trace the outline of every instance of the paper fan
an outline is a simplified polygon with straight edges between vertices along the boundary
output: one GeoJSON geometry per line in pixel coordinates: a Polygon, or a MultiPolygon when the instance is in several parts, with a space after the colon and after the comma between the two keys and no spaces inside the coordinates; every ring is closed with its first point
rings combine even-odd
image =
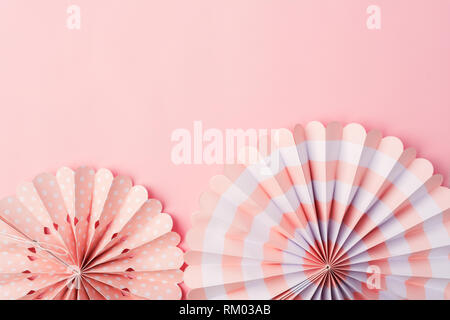
{"type": "Polygon", "coordinates": [[[311,122],[304,128],[298,125],[293,132],[283,129],[271,138],[267,152],[259,146],[260,161],[250,161],[226,166],[224,174],[212,178],[208,191],[201,196],[199,212],[192,216],[193,227],[187,234],[187,243],[191,250],[185,254],[187,266],[184,278],[191,290],[187,297],[192,299],[450,299],[450,189],[441,186],[442,177],[433,173],[433,167],[428,160],[417,158],[414,149],[405,149],[397,137],[384,137],[377,131],[366,132],[360,124],[350,124],[344,127],[335,122],[326,127],[318,122],[311,122]]]}
{"type": "Polygon", "coordinates": [[[146,188],[133,185],[130,178],[121,176],[114,177],[110,171],[102,168],[96,172],[91,168],[82,167],[74,171],[63,167],[54,175],[44,173],[38,176],[31,182],[20,185],[15,196],[0,200],[0,299],[181,299],[181,290],[177,284],[182,280],[182,273],[179,269],[183,263],[183,253],[177,246],[180,240],[179,234],[172,232],[172,218],[167,214],[161,212],[162,208],[160,201],[148,198],[146,188]]]}

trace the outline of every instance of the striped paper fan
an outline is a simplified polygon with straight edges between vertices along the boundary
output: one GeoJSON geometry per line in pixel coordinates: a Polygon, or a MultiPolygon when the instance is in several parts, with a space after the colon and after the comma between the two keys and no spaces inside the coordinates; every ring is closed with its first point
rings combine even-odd
{"type": "Polygon", "coordinates": [[[209,190],[200,197],[200,211],[192,216],[192,229],[188,232],[187,241],[190,251],[185,254],[186,268],[184,278],[191,290],[187,297],[191,299],[450,299],[450,189],[441,186],[442,176],[433,174],[433,167],[429,161],[417,157],[414,149],[404,149],[402,142],[396,137],[382,137],[379,131],[366,132],[362,125],[331,123],[326,127],[318,122],[311,122],[305,127],[298,125],[293,132],[282,128],[270,141],[269,148],[258,148],[262,161],[251,161],[225,166],[224,174],[211,178],[209,190]]]}
{"type": "Polygon", "coordinates": [[[177,284],[182,280],[182,273],[179,269],[183,263],[183,253],[177,246],[180,240],[179,234],[172,232],[172,218],[167,214],[161,212],[162,206],[158,200],[149,199],[146,189],[141,186],[133,186],[131,179],[123,176],[114,177],[112,173],[105,169],[95,170],[81,166],[75,172],[68,168],[60,168],[55,176],[45,173],[37,176],[33,181],[19,186],[16,195],[0,200],[0,299],[93,299],[97,300],[112,299],[181,299],[181,290],[177,284]]]}

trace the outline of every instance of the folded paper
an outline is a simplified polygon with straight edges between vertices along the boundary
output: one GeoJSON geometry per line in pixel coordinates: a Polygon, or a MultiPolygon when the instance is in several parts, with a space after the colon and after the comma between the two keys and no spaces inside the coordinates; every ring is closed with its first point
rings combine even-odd
{"type": "Polygon", "coordinates": [[[0,299],[181,299],[181,290],[177,284],[182,280],[182,273],[179,269],[183,263],[183,253],[177,246],[180,240],[179,234],[172,232],[172,218],[167,214],[161,212],[162,206],[158,200],[148,199],[146,188],[134,185],[129,177],[115,176],[106,169],[94,170],[85,166],[74,171],[68,168],[60,168],[55,175],[45,173],[37,176],[33,181],[19,186],[16,195],[0,200],[0,299]]]}
{"type": "MultiPolygon", "coordinates": [[[[384,137],[377,131],[367,132],[361,125],[332,123],[326,126],[318,122],[311,122],[305,127],[298,125],[293,131],[282,129],[268,143],[269,148],[257,148],[258,160],[226,165],[224,174],[212,178],[209,189],[200,197],[200,211],[192,216],[192,229],[188,232],[187,241],[190,251],[186,253],[185,283],[191,288],[187,298],[197,299],[450,299],[450,189],[441,186],[442,177],[433,173],[433,167],[429,161],[417,157],[414,149],[406,149],[397,137],[384,137]]],[[[245,154],[253,154],[250,147],[245,154]]]]}

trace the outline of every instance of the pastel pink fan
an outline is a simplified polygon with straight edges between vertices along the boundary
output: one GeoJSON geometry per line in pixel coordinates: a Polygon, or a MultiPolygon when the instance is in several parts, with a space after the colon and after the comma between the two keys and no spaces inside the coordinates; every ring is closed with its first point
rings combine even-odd
{"type": "Polygon", "coordinates": [[[55,175],[46,173],[38,175],[33,181],[19,186],[16,195],[0,200],[0,299],[93,299],[97,300],[112,299],[181,299],[181,291],[178,284],[182,279],[183,252],[177,247],[180,240],[179,234],[172,232],[172,218],[167,214],[161,212],[162,206],[158,200],[149,199],[146,189],[141,186],[133,186],[131,179],[123,176],[115,176],[106,169],[94,170],[85,166],[73,171],[68,168],[60,168],[55,175]]]}
{"type": "Polygon", "coordinates": [[[326,126],[318,122],[311,122],[305,127],[297,125],[293,131],[282,129],[268,139],[267,147],[248,147],[240,162],[225,166],[224,174],[211,178],[209,189],[200,197],[200,211],[192,216],[192,227],[187,236],[187,243],[190,249],[185,255],[187,266],[184,277],[185,282],[191,289],[187,297],[191,299],[450,299],[450,189],[441,186],[442,176],[433,174],[433,167],[429,161],[417,157],[414,149],[406,149],[397,137],[384,137],[377,131],[367,132],[361,125],[332,123],[326,126]]]}

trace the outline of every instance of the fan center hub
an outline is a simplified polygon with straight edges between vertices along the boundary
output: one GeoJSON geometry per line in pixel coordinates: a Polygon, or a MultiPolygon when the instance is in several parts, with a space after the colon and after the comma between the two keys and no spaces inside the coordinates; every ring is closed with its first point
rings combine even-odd
{"type": "Polygon", "coordinates": [[[71,265],[70,268],[72,270],[72,274],[76,277],[81,277],[82,275],[82,271],[79,267],[75,265],[71,265]]]}

